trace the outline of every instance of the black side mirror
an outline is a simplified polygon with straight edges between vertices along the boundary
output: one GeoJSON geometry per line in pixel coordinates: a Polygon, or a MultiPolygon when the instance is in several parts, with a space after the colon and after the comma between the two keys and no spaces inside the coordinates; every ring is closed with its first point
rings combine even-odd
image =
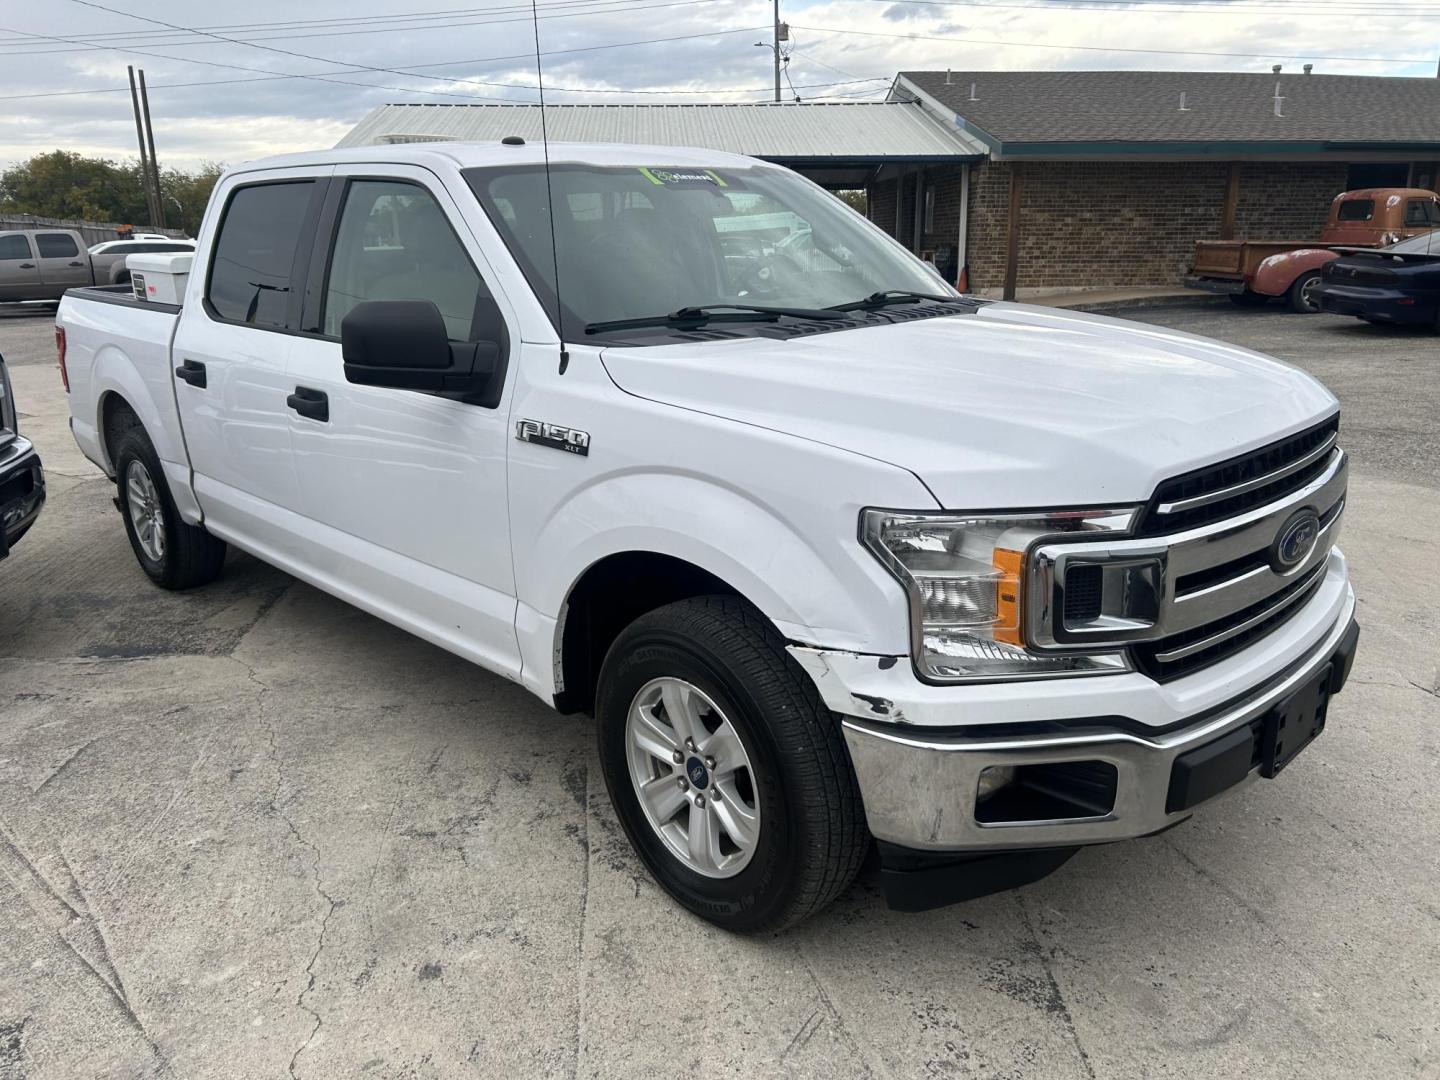
{"type": "Polygon", "coordinates": [[[445,323],[437,306],[430,300],[376,300],[359,303],[341,321],[342,355],[346,380],[359,385],[426,391],[489,407],[497,405],[504,377],[504,344],[497,341],[451,343],[445,323]]]}

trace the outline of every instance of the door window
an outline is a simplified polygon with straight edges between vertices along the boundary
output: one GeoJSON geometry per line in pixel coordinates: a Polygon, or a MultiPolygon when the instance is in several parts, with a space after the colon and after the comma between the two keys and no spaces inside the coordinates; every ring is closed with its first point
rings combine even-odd
{"type": "Polygon", "coordinates": [[[451,341],[499,340],[501,333],[498,309],[438,203],[422,186],[401,181],[357,180],[350,183],[337,228],[325,292],[323,333],[338,338],[343,317],[359,302],[377,300],[431,300],[439,308],[451,341]]]}
{"type": "Polygon", "coordinates": [[[0,260],[20,260],[32,258],[29,242],[24,234],[12,234],[10,235],[0,236],[0,260]]]}
{"type": "Polygon", "coordinates": [[[249,185],[234,192],[226,209],[216,241],[206,298],[214,313],[221,319],[262,327],[280,328],[286,326],[295,256],[314,187],[313,181],[290,182],[249,185]]]}
{"type": "Polygon", "coordinates": [[[79,249],[72,237],[62,233],[37,233],[36,242],[41,258],[73,258],[79,256],[79,249]]]}

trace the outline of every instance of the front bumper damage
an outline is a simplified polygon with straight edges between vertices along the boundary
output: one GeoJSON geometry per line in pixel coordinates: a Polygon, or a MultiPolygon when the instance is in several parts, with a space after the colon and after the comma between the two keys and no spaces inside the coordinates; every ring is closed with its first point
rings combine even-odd
{"type": "MultiPolygon", "coordinates": [[[[1360,633],[1342,557],[1337,551],[1325,586],[1286,627],[1246,652],[1247,675],[1237,678],[1237,667],[1204,673],[1162,687],[1137,675],[1150,692],[1125,686],[1132,676],[1055,680],[1042,683],[934,687],[918,684],[912,698],[861,693],[843,686],[832,654],[791,647],[840,718],[871,831],[879,843],[883,887],[891,907],[920,910],[1030,883],[1055,870],[1081,846],[1152,835],[1188,819],[1196,808],[1263,771],[1267,718],[1321,682],[1326,699],[1344,687],[1360,633]],[[978,801],[981,774],[990,768],[1014,769],[1030,786],[1030,800],[978,801]],[[949,699],[949,724],[938,705],[941,692],[949,699]],[[1026,718],[1014,712],[1017,687],[1026,718]]],[[[889,658],[866,657],[862,663],[898,684],[905,671],[880,670],[889,658]]]]}

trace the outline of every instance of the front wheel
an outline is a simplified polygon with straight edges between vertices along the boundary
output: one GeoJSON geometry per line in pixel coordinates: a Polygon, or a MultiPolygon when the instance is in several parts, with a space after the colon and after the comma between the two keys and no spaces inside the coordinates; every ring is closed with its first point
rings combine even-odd
{"type": "Polygon", "coordinates": [[[1287,293],[1287,300],[1293,312],[1303,314],[1319,313],[1320,309],[1318,289],[1321,283],[1322,277],[1320,270],[1305,272],[1292,283],[1287,293]]]}
{"type": "Polygon", "coordinates": [[[642,616],[620,634],[602,664],[596,708],[599,751],[607,788],[623,828],[656,882],[685,907],[722,928],[738,931],[774,931],[798,922],[830,902],[851,883],[869,847],[860,796],[838,725],[767,619],[736,597],[710,596],[673,603],[642,616]]]}
{"type": "Polygon", "coordinates": [[[227,545],[200,527],[189,525],[182,519],[168,489],[160,462],[143,428],[135,424],[122,431],[116,440],[115,457],[119,502],[130,544],[143,571],[158,585],[175,591],[205,584],[220,576],[227,545]]]}

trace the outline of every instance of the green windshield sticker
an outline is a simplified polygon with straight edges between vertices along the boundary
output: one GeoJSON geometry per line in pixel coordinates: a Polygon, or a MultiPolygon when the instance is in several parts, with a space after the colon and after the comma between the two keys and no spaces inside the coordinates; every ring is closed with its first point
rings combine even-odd
{"type": "Polygon", "coordinates": [[[639,171],[653,184],[661,186],[709,186],[728,187],[726,181],[713,171],[708,169],[698,170],[683,170],[660,168],[640,167],[639,171]]]}

